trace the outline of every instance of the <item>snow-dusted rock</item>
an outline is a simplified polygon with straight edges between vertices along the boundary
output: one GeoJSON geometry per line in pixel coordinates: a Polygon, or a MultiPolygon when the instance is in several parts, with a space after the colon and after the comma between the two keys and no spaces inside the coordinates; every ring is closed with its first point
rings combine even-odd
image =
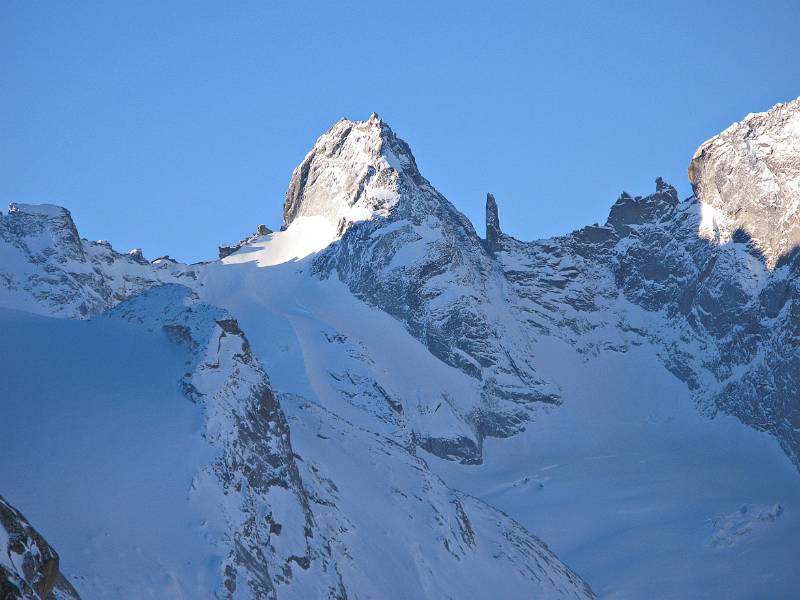
{"type": "Polygon", "coordinates": [[[239,250],[243,246],[257,241],[261,238],[274,232],[262,224],[259,224],[255,232],[239,241],[238,243],[230,245],[220,245],[218,248],[219,259],[223,259],[239,250]]]}
{"type": "Polygon", "coordinates": [[[410,150],[374,112],[367,121],[359,122],[341,119],[325,134],[320,137],[300,165],[294,170],[284,203],[284,227],[301,216],[323,216],[341,232],[352,222],[369,219],[376,215],[386,215],[398,200],[397,187],[401,173],[422,182],[410,150]]]}
{"type": "Polygon", "coordinates": [[[495,198],[491,193],[487,193],[485,216],[486,224],[486,235],[485,239],[487,248],[491,253],[499,249],[499,242],[502,232],[500,226],[498,207],[495,198]]]}
{"type": "Polygon", "coordinates": [[[766,112],[750,114],[700,146],[694,156],[689,167],[689,177],[696,195],[703,204],[702,233],[719,243],[730,243],[737,231],[742,230],[753,239],[754,244],[764,255],[767,264],[771,269],[784,256],[796,249],[800,241],[800,98],[784,104],[778,104],[766,112]]]}
{"type": "Polygon", "coordinates": [[[78,600],[78,595],[59,570],[59,555],[31,525],[23,515],[0,496],[0,596],[5,600],[78,600]]]}

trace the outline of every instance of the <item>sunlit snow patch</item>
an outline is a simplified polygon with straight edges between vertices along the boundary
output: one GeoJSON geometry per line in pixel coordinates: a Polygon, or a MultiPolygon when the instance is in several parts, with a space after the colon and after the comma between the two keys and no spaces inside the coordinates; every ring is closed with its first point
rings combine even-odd
{"type": "Polygon", "coordinates": [[[285,231],[273,233],[243,248],[221,261],[226,264],[254,262],[263,267],[276,265],[300,259],[320,251],[336,239],[336,230],[329,220],[321,216],[305,216],[296,218],[285,231]]]}

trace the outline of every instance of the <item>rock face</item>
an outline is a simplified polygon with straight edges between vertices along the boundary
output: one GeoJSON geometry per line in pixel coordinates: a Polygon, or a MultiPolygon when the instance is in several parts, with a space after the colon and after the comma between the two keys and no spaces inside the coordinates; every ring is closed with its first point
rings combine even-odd
{"type": "Polygon", "coordinates": [[[21,513],[0,496],[0,596],[5,600],[23,599],[28,600],[78,600],[78,595],[59,570],[59,555],[30,524],[21,513]]]}
{"type": "Polygon", "coordinates": [[[366,122],[355,122],[343,118],[318,140],[300,165],[294,170],[284,203],[284,225],[287,226],[297,218],[305,216],[324,216],[341,232],[351,223],[379,214],[386,215],[397,200],[396,190],[401,172],[416,182],[423,183],[408,145],[395,136],[391,130],[374,112],[366,122]]]}
{"type": "Polygon", "coordinates": [[[697,197],[702,200],[705,211],[703,215],[703,233],[719,243],[729,243],[738,230],[744,231],[764,255],[766,263],[772,269],[783,256],[793,251],[800,242],[800,114],[800,99],[777,105],[767,112],[748,115],[742,122],[733,124],[723,132],[700,146],[689,165],[689,177],[697,197]]]}

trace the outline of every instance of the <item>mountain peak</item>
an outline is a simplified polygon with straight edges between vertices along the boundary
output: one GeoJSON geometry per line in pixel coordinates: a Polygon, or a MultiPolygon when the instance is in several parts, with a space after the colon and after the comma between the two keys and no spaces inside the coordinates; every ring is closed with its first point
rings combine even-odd
{"type": "Polygon", "coordinates": [[[374,215],[386,215],[399,199],[399,186],[403,180],[419,183],[423,181],[419,173],[411,150],[375,112],[365,121],[340,120],[319,138],[301,163],[293,172],[284,202],[284,225],[288,226],[298,217],[324,217],[341,233],[352,222],[371,219],[374,215]]]}

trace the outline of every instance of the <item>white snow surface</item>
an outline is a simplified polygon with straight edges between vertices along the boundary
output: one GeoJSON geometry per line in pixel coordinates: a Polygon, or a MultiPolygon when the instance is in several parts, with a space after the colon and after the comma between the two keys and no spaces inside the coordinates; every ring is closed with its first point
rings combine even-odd
{"type": "Polygon", "coordinates": [[[255,261],[261,267],[277,265],[304,258],[325,248],[337,237],[335,228],[328,219],[318,215],[298,217],[286,231],[271,234],[254,243],[245,246],[221,261],[226,264],[234,264],[251,262],[255,261]],[[269,249],[265,252],[261,252],[265,248],[269,249]]]}

